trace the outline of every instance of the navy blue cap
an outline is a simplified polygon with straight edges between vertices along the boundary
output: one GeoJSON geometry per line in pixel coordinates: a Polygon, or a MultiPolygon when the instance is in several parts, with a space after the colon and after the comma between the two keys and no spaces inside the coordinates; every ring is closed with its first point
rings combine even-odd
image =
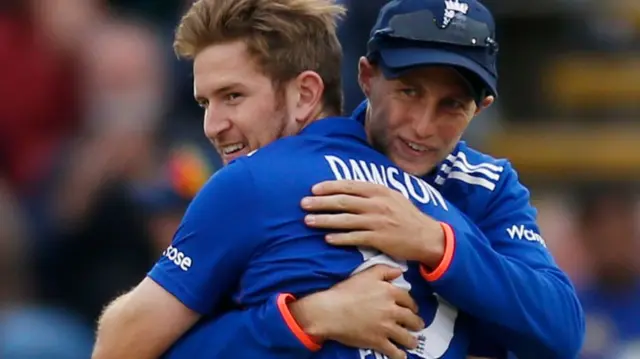
{"type": "Polygon", "coordinates": [[[497,96],[497,62],[498,45],[495,39],[495,24],[492,14],[486,7],[476,0],[392,0],[381,9],[378,19],[371,32],[367,57],[377,62],[386,77],[393,78],[414,67],[429,65],[442,65],[451,66],[459,70],[477,96],[483,98],[488,95],[497,96]]]}

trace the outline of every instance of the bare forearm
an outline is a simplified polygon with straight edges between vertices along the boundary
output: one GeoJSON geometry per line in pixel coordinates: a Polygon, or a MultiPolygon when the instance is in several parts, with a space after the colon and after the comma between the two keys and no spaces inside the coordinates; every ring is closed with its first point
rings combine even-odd
{"type": "Polygon", "coordinates": [[[99,321],[97,339],[92,359],[153,359],[159,357],[199,320],[200,315],[187,307],[175,297],[147,276],[140,284],[129,293],[118,298],[107,307],[99,321]]]}
{"type": "Polygon", "coordinates": [[[103,312],[99,320],[96,336],[96,341],[92,355],[92,359],[100,359],[115,358],[122,351],[120,346],[127,347],[126,343],[118,341],[117,330],[119,312],[124,310],[125,305],[128,294],[119,297],[107,306],[103,312]],[[113,345],[113,343],[117,343],[117,345],[113,345]]]}
{"type": "Polygon", "coordinates": [[[417,245],[414,251],[417,261],[429,268],[436,268],[443,259],[445,251],[446,238],[444,225],[425,216],[424,225],[419,233],[420,245],[417,245]]]}
{"type": "MultiPolygon", "coordinates": [[[[127,308],[127,301],[130,297],[130,293],[122,296],[113,301],[104,311],[98,325],[97,337],[92,357],[92,359],[139,358],[155,358],[144,352],[145,347],[142,345],[136,345],[142,338],[135,333],[136,327],[133,325],[128,325],[134,320],[132,311],[127,308]]],[[[145,342],[148,339],[144,338],[145,342]]]]}
{"type": "Polygon", "coordinates": [[[165,345],[161,338],[154,338],[154,332],[146,330],[139,325],[140,311],[130,304],[131,292],[114,300],[105,310],[99,322],[96,342],[93,353],[92,359],[153,359],[157,358],[168,349],[170,345],[165,345]]]}
{"type": "Polygon", "coordinates": [[[312,301],[323,294],[316,294],[316,297],[308,297],[294,302],[289,305],[290,310],[293,316],[305,332],[313,337],[323,341],[329,338],[329,332],[327,327],[323,325],[323,321],[318,319],[323,317],[313,316],[318,312],[313,310],[314,303],[312,301]]]}

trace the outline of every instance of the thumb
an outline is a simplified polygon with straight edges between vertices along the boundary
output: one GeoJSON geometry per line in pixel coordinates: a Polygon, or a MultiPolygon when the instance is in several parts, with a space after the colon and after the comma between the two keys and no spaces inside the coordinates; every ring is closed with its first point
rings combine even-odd
{"type": "Polygon", "coordinates": [[[379,264],[374,266],[366,271],[380,280],[387,281],[392,281],[397,278],[401,276],[403,273],[401,269],[379,264]]]}

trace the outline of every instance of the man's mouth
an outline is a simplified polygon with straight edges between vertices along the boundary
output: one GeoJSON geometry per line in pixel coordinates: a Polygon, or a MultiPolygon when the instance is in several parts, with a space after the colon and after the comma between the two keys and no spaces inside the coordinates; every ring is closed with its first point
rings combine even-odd
{"type": "Polygon", "coordinates": [[[404,140],[403,141],[408,147],[417,152],[426,152],[430,151],[430,148],[427,147],[416,143],[404,140]]]}
{"type": "Polygon", "coordinates": [[[226,145],[221,147],[221,152],[226,156],[231,155],[240,151],[247,147],[246,146],[246,145],[242,143],[233,143],[235,144],[226,145]]]}
{"type": "Polygon", "coordinates": [[[232,161],[239,157],[246,155],[252,150],[246,143],[238,142],[237,143],[233,143],[225,145],[219,147],[219,152],[223,161],[223,163],[227,164],[232,161]]]}

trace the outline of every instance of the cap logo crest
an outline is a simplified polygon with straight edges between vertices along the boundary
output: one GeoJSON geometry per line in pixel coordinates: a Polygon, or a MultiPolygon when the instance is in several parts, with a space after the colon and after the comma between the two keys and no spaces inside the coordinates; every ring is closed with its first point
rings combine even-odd
{"type": "Polygon", "coordinates": [[[442,28],[446,28],[456,16],[458,14],[462,15],[466,15],[470,6],[467,3],[461,2],[458,0],[444,0],[445,6],[444,16],[443,17],[442,28]]]}

